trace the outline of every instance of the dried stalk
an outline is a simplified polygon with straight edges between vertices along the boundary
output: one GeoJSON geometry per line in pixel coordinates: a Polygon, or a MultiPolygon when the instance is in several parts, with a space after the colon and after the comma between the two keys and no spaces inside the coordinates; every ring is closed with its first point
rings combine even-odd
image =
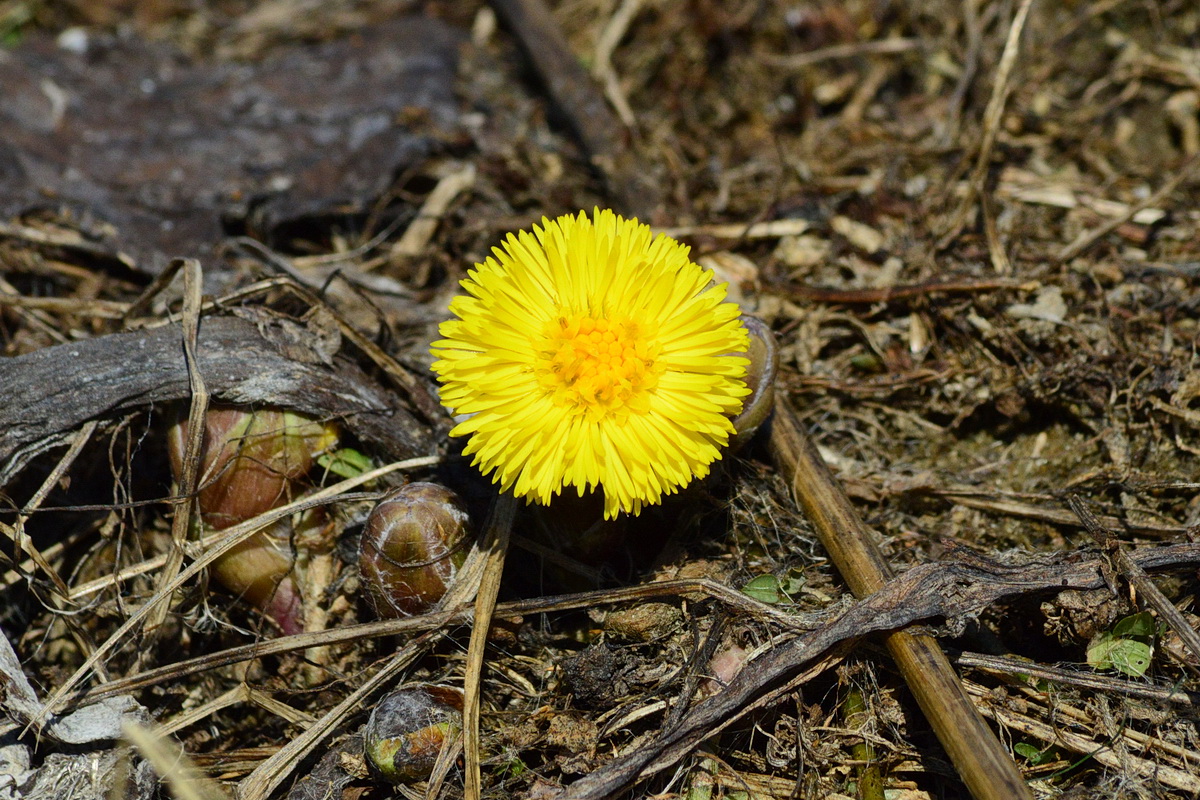
{"type": "MultiPolygon", "coordinates": [[[[887,646],[920,706],[975,800],[1009,800],[1031,796],[1014,762],[980,716],[936,640],[930,636],[898,631],[887,636],[887,646]]],[[[777,399],[770,444],[775,460],[791,484],[795,498],[813,524],[824,547],[855,595],[862,598],[881,589],[891,576],[891,570],[862,521],[781,395],[777,399]]]]}
{"type": "Polygon", "coordinates": [[[1019,45],[1033,0],[1021,0],[1011,24],[997,70],[996,80],[984,114],[982,139],[973,170],[967,185],[967,192],[960,204],[947,233],[938,241],[938,249],[944,249],[957,237],[983,188],[984,180],[1000,126],[1002,116],[1008,96],[1010,79],[1020,51],[1019,45]]]}
{"type": "Polygon", "coordinates": [[[181,571],[192,518],[200,513],[196,493],[205,426],[204,421],[209,406],[210,394],[197,364],[198,339],[200,316],[202,272],[200,262],[195,259],[177,259],[174,265],[184,274],[184,300],[182,314],[182,345],[190,392],[188,420],[190,435],[186,440],[178,489],[179,501],[175,504],[171,530],[171,546],[166,554],[166,561],[156,577],[156,597],[149,605],[147,617],[142,629],[144,637],[135,667],[139,670],[154,653],[154,646],[169,612],[170,593],[162,591],[181,571]]]}
{"type": "Polygon", "coordinates": [[[297,512],[323,504],[358,486],[376,479],[394,471],[428,465],[429,459],[421,458],[383,466],[317,491],[310,495],[224,530],[222,537],[160,589],[100,645],[88,658],[47,700],[43,710],[33,722],[34,727],[39,727],[47,721],[50,715],[64,708],[75,689],[92,669],[125,641],[128,635],[143,624],[157,603],[165,600],[177,589],[198,574],[215,560],[276,521],[297,512]]]}
{"type": "Polygon", "coordinates": [[[464,794],[467,800],[477,800],[481,795],[479,722],[482,668],[488,633],[494,613],[511,531],[519,503],[510,493],[504,493],[497,500],[485,539],[484,561],[475,599],[473,625],[467,653],[464,688],[463,737],[464,756],[466,764],[464,794]]]}

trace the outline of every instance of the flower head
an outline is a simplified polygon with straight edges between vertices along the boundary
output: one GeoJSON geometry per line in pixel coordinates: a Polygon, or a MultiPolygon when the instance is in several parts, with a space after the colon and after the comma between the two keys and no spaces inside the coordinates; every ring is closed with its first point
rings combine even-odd
{"type": "Polygon", "coordinates": [[[443,404],[465,418],[450,434],[471,436],[464,452],[505,489],[545,504],[566,485],[580,493],[599,488],[604,492],[606,518],[623,511],[636,513],[707,473],[734,431],[730,420],[750,390],[745,386],[747,333],[738,320],[739,308],[725,300],[725,284],[712,285],[712,274],[690,260],[688,248],[665,236],[653,237],[648,226],[597,209],[590,218],[584,213],[563,216],[509,237],[461,283],[467,292],[450,303],[454,317],[440,325],[442,339],[432,344],[443,404]]]}

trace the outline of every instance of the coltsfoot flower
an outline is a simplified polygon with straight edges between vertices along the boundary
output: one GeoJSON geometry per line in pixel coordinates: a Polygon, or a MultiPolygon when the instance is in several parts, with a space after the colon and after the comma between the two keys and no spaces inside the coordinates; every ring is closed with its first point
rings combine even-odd
{"type": "Polygon", "coordinates": [[[688,248],[663,235],[653,237],[649,227],[602,209],[543,221],[531,231],[512,234],[461,282],[467,294],[454,299],[449,308],[456,317],[443,323],[432,347],[444,405],[465,418],[450,433],[470,437],[465,452],[504,489],[543,504],[569,485],[580,493],[602,490],[608,519],[622,511],[635,513],[707,473],[734,431],[731,421],[749,392],[744,380],[748,339],[736,304],[725,301],[726,286],[712,284],[712,274],[691,261],[688,248]]]}

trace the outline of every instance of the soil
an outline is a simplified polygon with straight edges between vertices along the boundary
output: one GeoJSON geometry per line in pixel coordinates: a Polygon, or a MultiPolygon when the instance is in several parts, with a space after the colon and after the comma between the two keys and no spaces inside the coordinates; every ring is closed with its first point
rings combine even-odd
{"type": "Polygon", "coordinates": [[[481,678],[481,778],[484,797],[966,797],[967,789],[888,655],[879,632],[908,626],[937,635],[968,692],[1037,797],[1194,797],[1200,790],[1200,653],[1195,650],[1200,429],[1200,11],[1194,2],[784,2],[780,0],[565,0],[540,17],[535,2],[11,0],[0,12],[0,518],[5,735],[0,745],[0,796],[327,797],[464,796],[463,759],[451,751],[444,781],[392,787],[363,763],[362,726],[383,692],[401,682],[464,685],[471,625],[450,613],[377,623],[358,573],[358,538],[373,500],[409,479],[437,481],[457,490],[480,533],[496,493],[460,456],[432,387],[429,346],[462,277],[507,234],[556,215],[608,206],[677,236],[777,338],[777,386],[899,578],[871,605],[857,605],[760,434],[705,481],[641,517],[592,526],[589,504],[518,511],[481,678]],[[347,464],[313,466],[292,488],[296,502],[366,469],[403,464],[279,522],[306,633],[282,637],[279,608],[256,606],[204,570],[220,537],[173,495],[198,476],[171,472],[167,432],[202,394],[237,408],[283,406],[336,425],[347,464]],[[740,672],[752,703],[707,719],[740,672]],[[588,795],[640,752],[654,754],[651,765],[588,795]],[[104,723],[81,733],[65,721],[89,705],[104,723]],[[202,387],[184,359],[181,338],[200,356],[202,387]],[[673,728],[695,734],[677,753],[663,744],[673,728]],[[806,660],[765,668],[786,647],[806,660]]]}

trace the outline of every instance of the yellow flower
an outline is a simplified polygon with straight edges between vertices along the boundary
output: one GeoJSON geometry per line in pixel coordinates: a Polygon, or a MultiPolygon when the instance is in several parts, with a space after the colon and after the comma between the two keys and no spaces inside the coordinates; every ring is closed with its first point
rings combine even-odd
{"type": "Polygon", "coordinates": [[[607,519],[622,511],[636,513],[707,473],[734,431],[729,418],[740,410],[745,394],[747,334],[738,319],[739,307],[725,300],[725,284],[712,285],[712,274],[689,260],[689,249],[663,234],[654,239],[648,226],[598,209],[592,215],[565,216],[510,236],[461,282],[468,295],[456,297],[449,308],[456,317],[440,325],[441,340],[432,343],[443,404],[465,418],[450,433],[470,436],[465,452],[504,489],[545,504],[567,485],[581,494],[600,487],[604,494],[607,519]]]}

